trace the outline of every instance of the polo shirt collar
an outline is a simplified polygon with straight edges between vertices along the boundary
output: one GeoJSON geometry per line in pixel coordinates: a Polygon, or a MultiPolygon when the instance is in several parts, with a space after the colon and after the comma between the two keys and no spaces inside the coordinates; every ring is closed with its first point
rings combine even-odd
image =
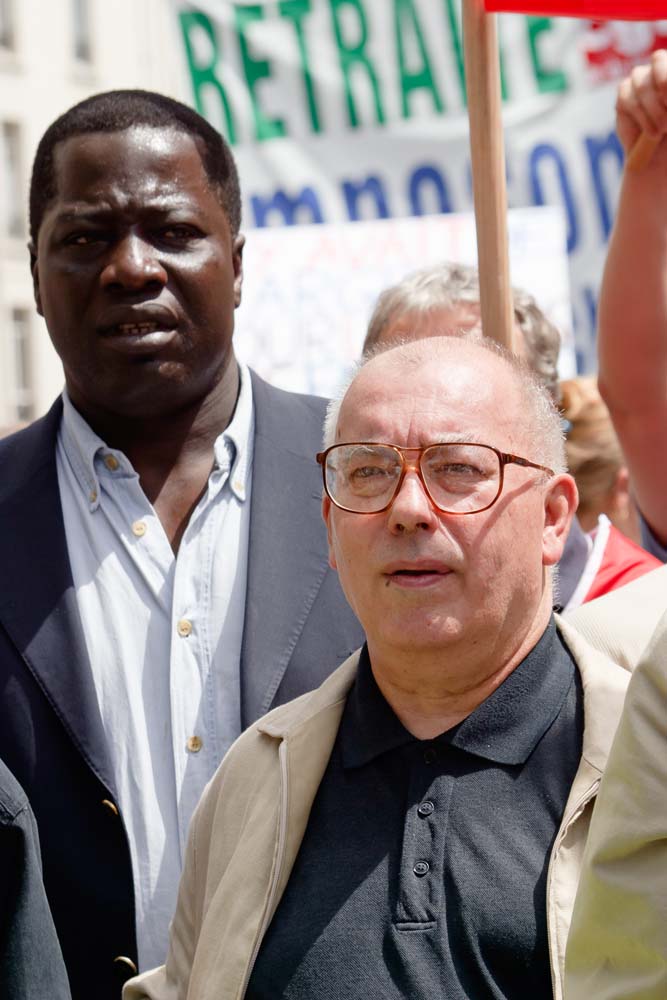
{"type": "Polygon", "coordinates": [[[404,727],[382,694],[373,675],[367,648],[365,643],[360,655],[356,678],[348,696],[341,723],[342,759],[344,769],[362,766],[384,753],[414,741],[415,737],[404,727]]]}
{"type": "MultiPolygon", "coordinates": [[[[463,721],[434,740],[420,742],[446,745],[499,764],[514,765],[524,763],[557,717],[573,681],[575,668],[571,657],[558,633],[553,617],[536,645],[499,687],[463,721]]],[[[406,730],[381,693],[373,676],[367,650],[365,646],[360,658],[357,679],[350,693],[341,724],[343,763],[345,768],[360,767],[385,752],[417,740],[406,730]]]]}

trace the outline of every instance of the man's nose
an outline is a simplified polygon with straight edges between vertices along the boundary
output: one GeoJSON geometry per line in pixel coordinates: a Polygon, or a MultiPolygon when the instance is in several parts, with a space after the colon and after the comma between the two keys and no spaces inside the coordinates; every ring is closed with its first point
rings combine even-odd
{"type": "Polygon", "coordinates": [[[139,234],[129,233],[120,239],[111,247],[101,275],[101,281],[104,287],[138,290],[152,284],[163,285],[167,284],[168,277],[154,246],[139,234]]]}
{"type": "Polygon", "coordinates": [[[437,522],[437,513],[425,489],[417,470],[409,469],[405,474],[399,490],[393,501],[388,513],[388,525],[391,532],[399,533],[419,530],[430,530],[437,522]]]}

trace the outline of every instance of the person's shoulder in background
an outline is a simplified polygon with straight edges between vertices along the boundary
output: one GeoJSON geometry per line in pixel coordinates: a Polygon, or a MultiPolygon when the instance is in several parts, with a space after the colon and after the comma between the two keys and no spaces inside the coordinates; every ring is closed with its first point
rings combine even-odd
{"type": "Polygon", "coordinates": [[[584,604],[564,616],[591,644],[605,653],[608,657],[628,670],[634,669],[667,608],[667,566],[662,566],[597,599],[584,604]]]}
{"type": "Polygon", "coordinates": [[[4,764],[0,760],[0,1000],[24,998],[32,1000],[69,1000],[70,994],[67,976],[44,888],[37,828],[31,808],[23,790],[4,764]]]}

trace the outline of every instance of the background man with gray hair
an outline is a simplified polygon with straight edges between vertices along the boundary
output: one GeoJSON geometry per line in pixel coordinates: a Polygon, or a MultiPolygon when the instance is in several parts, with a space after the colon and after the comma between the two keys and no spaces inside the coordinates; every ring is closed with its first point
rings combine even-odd
{"type": "Polygon", "coordinates": [[[130,982],[124,998],[249,1000],[442,998],[562,997],[561,974],[569,917],[595,793],[623,699],[628,676],[552,617],[551,569],[558,561],[577,500],[575,483],[565,471],[560,419],[543,387],[516,360],[482,338],[441,337],[395,347],[365,361],[329,414],[322,464],[330,558],[368,642],[314,692],[278,709],[250,728],[231,749],[194,815],[166,966],[130,982]]]}
{"type": "MultiPolygon", "coordinates": [[[[379,296],[368,325],[363,351],[405,336],[406,332],[423,336],[439,335],[446,328],[481,329],[480,287],[478,269],[472,266],[449,261],[408,274],[401,282],[384,290],[379,296]]],[[[515,287],[512,291],[516,350],[542,382],[557,406],[560,402],[558,363],[561,340],[559,331],[540,308],[531,293],[515,287]]]]}

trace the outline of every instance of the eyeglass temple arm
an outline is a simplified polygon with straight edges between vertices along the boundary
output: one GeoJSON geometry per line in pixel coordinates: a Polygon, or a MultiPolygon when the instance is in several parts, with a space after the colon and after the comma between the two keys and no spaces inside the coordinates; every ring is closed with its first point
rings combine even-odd
{"type": "Polygon", "coordinates": [[[545,472],[550,475],[554,475],[553,470],[544,466],[530,461],[524,458],[508,453],[499,452],[504,464],[516,464],[522,467],[534,468],[545,472]]]}

